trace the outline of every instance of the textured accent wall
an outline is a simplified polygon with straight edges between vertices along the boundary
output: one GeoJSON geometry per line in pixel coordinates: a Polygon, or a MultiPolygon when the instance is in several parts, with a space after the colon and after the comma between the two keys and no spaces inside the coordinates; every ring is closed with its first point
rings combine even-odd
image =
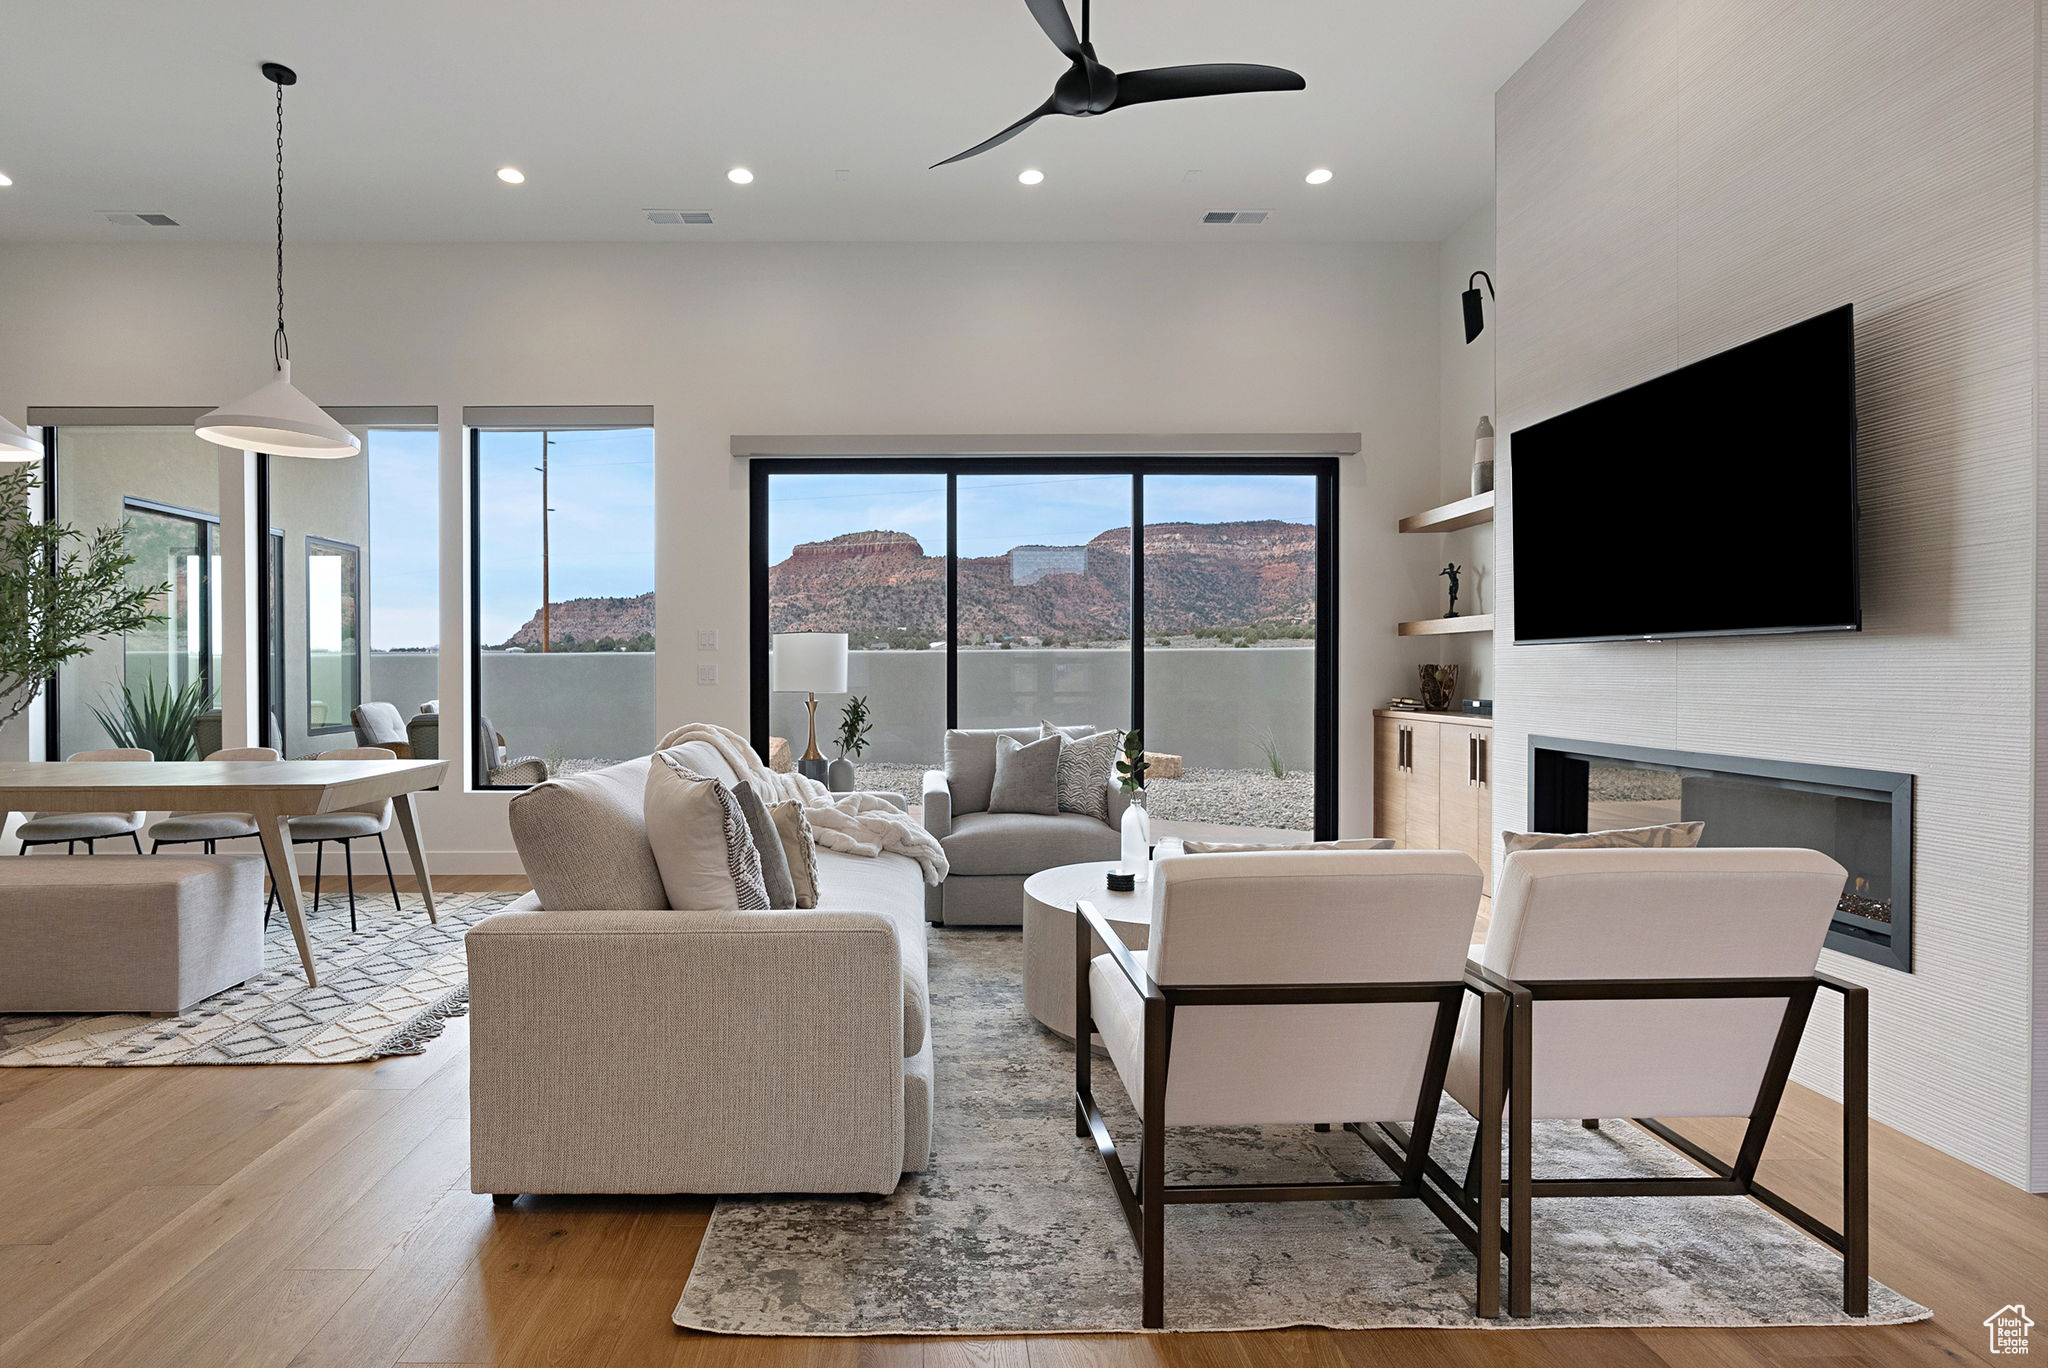
{"type": "MultiPolygon", "coordinates": [[[[2036,643],[2037,7],[2025,0],[1590,0],[1501,90],[1498,100],[1499,399],[1504,433],[1849,300],[1857,307],[1865,631],[1860,635],[1515,648],[1511,437],[1502,442],[1506,482],[1497,583],[1497,811],[1508,826],[1526,812],[1526,736],[1537,733],[1910,772],[1918,776],[1915,974],[1902,974],[1830,952],[1823,968],[1871,987],[1876,1035],[1872,1102],[1878,1118],[2019,1186],[2042,1182],[2032,1164],[2035,969],[2033,696],[2036,643]]],[[[1620,573],[1683,575],[1687,548],[1661,544],[1655,506],[1632,525],[1555,529],[1555,535],[1611,537],[1620,573]]],[[[1755,523],[1727,528],[1729,543],[1799,573],[1799,529],[1771,519],[1771,490],[1758,488],[1755,523]]],[[[1835,1093],[1838,1020],[1831,1003],[1817,1013],[1797,1076],[1835,1093]]],[[[1658,460],[1655,434],[1644,433],[1643,460],[1658,460]]]]}

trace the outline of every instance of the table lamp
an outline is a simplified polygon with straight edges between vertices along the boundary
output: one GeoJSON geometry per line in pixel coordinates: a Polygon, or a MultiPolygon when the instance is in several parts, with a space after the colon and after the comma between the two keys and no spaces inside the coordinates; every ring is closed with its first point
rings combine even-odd
{"type": "Polygon", "coordinates": [[[825,781],[828,761],[818,750],[816,724],[817,697],[818,693],[839,694],[847,692],[848,637],[845,633],[799,632],[774,634],[772,638],[772,689],[778,692],[805,692],[808,715],[808,738],[806,750],[797,762],[798,773],[821,782],[825,781]]]}

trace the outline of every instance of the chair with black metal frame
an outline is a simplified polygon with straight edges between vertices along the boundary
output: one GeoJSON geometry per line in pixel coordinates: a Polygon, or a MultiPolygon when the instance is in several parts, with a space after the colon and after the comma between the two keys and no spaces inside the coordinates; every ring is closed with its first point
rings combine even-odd
{"type": "MultiPolygon", "coordinates": [[[[25,857],[30,847],[65,844],[67,854],[75,854],[76,845],[84,843],[88,854],[94,854],[97,839],[116,839],[126,834],[134,844],[136,854],[142,854],[140,835],[146,812],[85,812],[55,811],[28,814],[15,833],[19,842],[17,854],[25,857]]],[[[154,762],[154,752],[140,748],[121,747],[81,751],[68,756],[65,763],[109,762],[132,763],[154,762]]]]}
{"type": "MultiPolygon", "coordinates": [[[[1095,1143],[1142,1258],[1141,1320],[1146,1329],[1164,1327],[1164,1208],[1189,1203],[1419,1199],[1478,1257],[1476,1306],[1484,1317],[1498,1315],[1501,1239],[1495,1162],[1493,1220],[1474,1220],[1424,1182],[1424,1166],[1462,1002],[1475,996],[1489,1031],[1504,1030],[1507,998],[1464,972],[1482,884],[1479,867],[1462,853],[1398,851],[1233,852],[1170,857],[1157,861],[1149,949],[1133,952],[1094,905],[1081,902],[1076,920],[1075,1132],[1095,1143]],[[1169,1185],[1165,1179],[1165,1132],[1173,1125],[1320,1125],[1318,1118],[1413,1119],[1399,1135],[1356,1120],[1345,1124],[1396,1176],[1386,1181],[1169,1185]],[[1091,1036],[1097,1029],[1140,1118],[1138,1177],[1134,1185],[1093,1095],[1091,1036]],[[1097,957],[1091,934],[1108,950],[1097,957]]],[[[1497,1049],[1489,1095],[1496,1148],[1502,1092],[1497,1049]]]]}
{"type": "MultiPolygon", "coordinates": [[[[288,836],[294,845],[313,843],[317,847],[312,906],[318,908],[324,875],[324,845],[332,841],[343,849],[351,931],[358,930],[356,891],[353,878],[352,841],[374,836],[380,848],[394,902],[394,909],[403,906],[384,837],[394,816],[390,800],[335,811],[291,818],[287,821],[288,836]]],[[[313,758],[320,760],[397,759],[391,749],[380,747],[351,747],[321,752],[313,758]]],[[[273,888],[265,907],[265,924],[268,924],[277,891],[273,888]]]]}
{"type": "MultiPolygon", "coordinates": [[[[257,839],[260,833],[252,814],[235,812],[208,812],[204,813],[173,813],[151,825],[148,830],[151,843],[149,854],[155,854],[166,845],[200,844],[205,854],[215,854],[218,841],[238,839],[257,839]]],[[[220,748],[204,756],[205,761],[277,761],[281,753],[272,746],[220,748]]]]}
{"type": "MultiPolygon", "coordinates": [[[[1506,859],[1487,936],[1472,973],[1507,998],[1509,1313],[1519,1318],[1532,1314],[1534,1198],[1554,1197],[1747,1196],[1843,1255],[1843,1311],[1858,1318],[1868,1312],[1868,991],[1816,971],[1818,955],[1845,883],[1846,871],[1820,852],[1792,849],[1584,849],[1516,852],[1506,859]],[[1825,987],[1843,998],[1843,1213],[1839,1230],[1755,1180],[1817,991],[1825,987]],[[1539,1178],[1533,1172],[1534,1120],[1576,1119],[1589,1130],[1608,1116],[1626,1116],[1707,1170],[1711,1176],[1539,1178]],[[1726,1162],[1655,1117],[1743,1117],[1747,1124],[1736,1157],[1726,1162]]],[[[1484,1041],[1468,1013],[1453,1055],[1446,1090],[1467,1109],[1483,1104],[1484,1041]]],[[[1432,1163],[1430,1179],[1467,1212],[1484,1200],[1473,1179],[1499,1181],[1494,1161],[1475,1154],[1462,1185],[1432,1163]]]]}

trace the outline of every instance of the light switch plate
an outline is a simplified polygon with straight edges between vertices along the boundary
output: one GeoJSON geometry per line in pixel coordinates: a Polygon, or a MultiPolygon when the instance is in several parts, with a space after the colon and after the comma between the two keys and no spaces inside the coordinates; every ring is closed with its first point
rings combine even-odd
{"type": "Polygon", "coordinates": [[[717,685],[719,681],[719,672],[717,664],[700,664],[697,668],[697,684],[702,685],[717,685]]]}
{"type": "Polygon", "coordinates": [[[719,633],[717,629],[699,629],[696,634],[696,648],[701,651],[719,651],[719,633]]]}

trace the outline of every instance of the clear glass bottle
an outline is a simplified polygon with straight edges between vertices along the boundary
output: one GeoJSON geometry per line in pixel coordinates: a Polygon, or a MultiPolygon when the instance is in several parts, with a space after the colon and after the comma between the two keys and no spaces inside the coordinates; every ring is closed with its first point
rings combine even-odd
{"type": "Polygon", "coordinates": [[[1130,793],[1121,824],[1121,869],[1142,880],[1148,877],[1151,842],[1149,815],[1146,809],[1144,791],[1140,789],[1130,793]]]}

